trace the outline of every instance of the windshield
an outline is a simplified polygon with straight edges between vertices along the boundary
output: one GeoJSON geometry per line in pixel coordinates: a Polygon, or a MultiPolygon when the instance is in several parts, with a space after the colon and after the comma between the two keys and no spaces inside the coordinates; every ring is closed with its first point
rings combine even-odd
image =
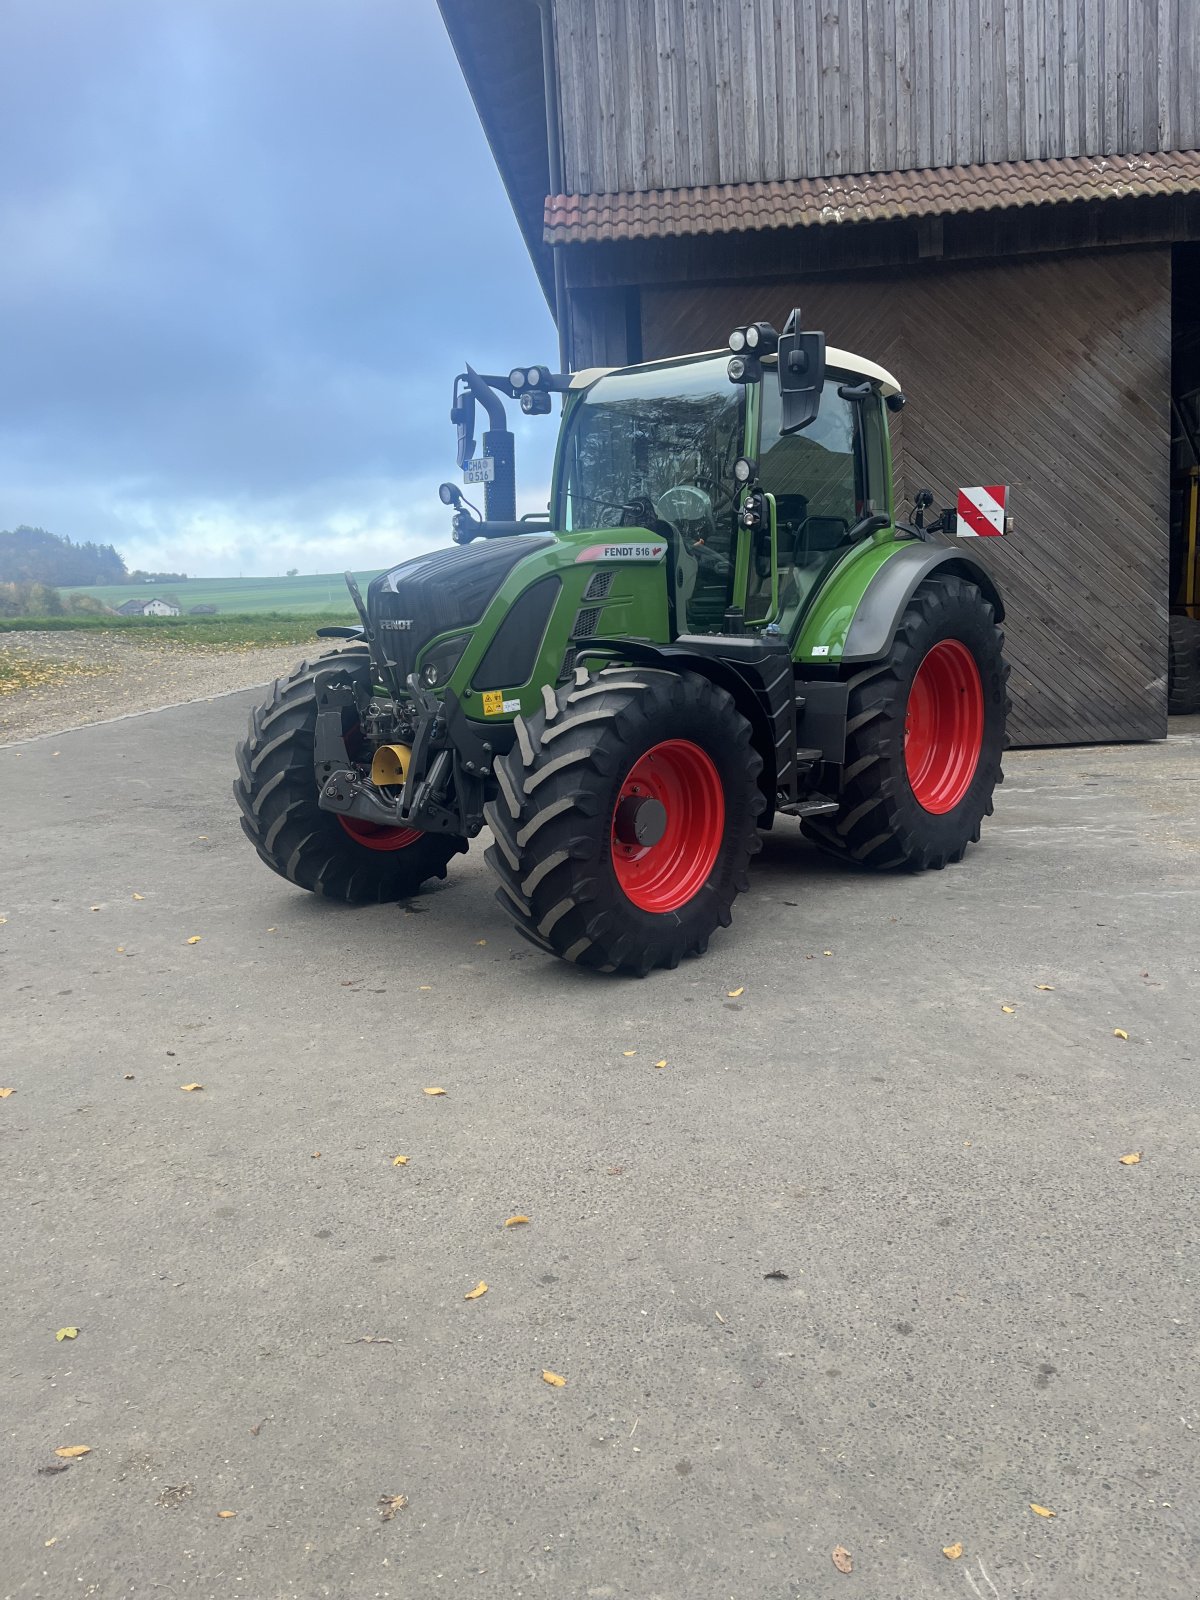
{"type": "Polygon", "coordinates": [[[744,390],[728,381],[726,355],[603,377],[592,386],[575,413],[566,442],[564,459],[563,524],[567,530],[583,530],[620,525],[643,525],[649,510],[637,502],[651,501],[654,515],[682,531],[680,522],[717,524],[709,533],[722,535],[727,552],[732,529],[733,463],[741,451],[743,438],[744,390]],[[622,515],[629,506],[638,506],[631,515],[622,515]]]}

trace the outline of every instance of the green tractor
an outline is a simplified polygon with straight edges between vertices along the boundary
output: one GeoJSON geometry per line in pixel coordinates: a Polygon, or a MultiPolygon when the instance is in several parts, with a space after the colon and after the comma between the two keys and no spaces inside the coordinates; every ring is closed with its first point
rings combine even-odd
{"type": "Polygon", "coordinates": [[[793,313],[781,335],[761,321],[733,330],[727,351],[565,376],[537,366],[489,378],[469,368],[455,380],[453,411],[465,484],[483,486],[482,515],[449,483],[439,493],[453,512],[453,546],[405,562],[371,581],[365,601],[348,575],[361,626],[319,630],[348,642],[278,681],[239,748],[235,789],[246,833],[267,866],[301,887],[346,902],[410,897],[488,824],[498,900],[520,933],[542,950],[591,969],[642,974],[704,952],[715,929],[727,926],[764,830],[786,816],[826,852],[875,869],[944,868],[976,841],[1000,777],[1007,706],[1001,598],[986,571],[923,524],[930,495],[922,490],[911,524],[894,516],[888,417],[905,403],[894,377],[870,361],[830,348],[793,313]],[[502,395],[533,415],[549,413],[555,394],[563,404],[549,516],[516,520],[513,443],[502,395]],[[488,416],[479,456],[473,438],[477,405],[488,416]]]}

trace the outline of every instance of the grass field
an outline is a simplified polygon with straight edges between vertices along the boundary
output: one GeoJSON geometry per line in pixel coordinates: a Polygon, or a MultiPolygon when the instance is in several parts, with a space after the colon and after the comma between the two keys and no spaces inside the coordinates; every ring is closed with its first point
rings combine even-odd
{"type": "Polygon", "coordinates": [[[321,626],[355,621],[350,606],[344,611],[273,613],[167,618],[135,618],[87,615],[43,618],[0,618],[0,654],[4,637],[30,633],[70,633],[119,634],[125,639],[151,647],[223,652],[287,644],[305,644],[315,639],[315,630],[321,626]]]}
{"type": "MultiPolygon", "coordinates": [[[[353,608],[342,573],[288,578],[248,578],[196,579],[151,585],[86,586],[59,590],[65,596],[87,593],[115,609],[130,599],[152,599],[156,594],[176,596],[185,612],[194,605],[216,605],[219,614],[286,613],[337,613],[352,620],[353,608]]],[[[377,574],[373,571],[354,574],[364,592],[368,581],[377,574]]]]}

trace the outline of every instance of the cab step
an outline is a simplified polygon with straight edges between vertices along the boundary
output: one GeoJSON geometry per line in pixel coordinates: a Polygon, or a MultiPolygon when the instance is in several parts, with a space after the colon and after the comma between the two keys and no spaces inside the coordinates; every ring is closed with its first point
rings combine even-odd
{"type": "Polygon", "coordinates": [[[803,799],[776,806],[777,813],[801,818],[818,815],[831,814],[838,811],[841,805],[839,800],[827,796],[816,794],[803,799]]]}

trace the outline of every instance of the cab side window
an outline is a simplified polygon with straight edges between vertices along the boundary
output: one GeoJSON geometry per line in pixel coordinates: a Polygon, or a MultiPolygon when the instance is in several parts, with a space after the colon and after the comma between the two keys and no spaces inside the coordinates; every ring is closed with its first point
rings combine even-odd
{"type": "Polygon", "coordinates": [[[844,378],[827,378],[817,418],[799,433],[780,437],[781,403],[775,382],[763,384],[763,417],[758,471],[763,488],[776,499],[781,625],[786,632],[822,575],[849,547],[849,534],[865,517],[886,509],[886,490],[873,482],[880,456],[876,440],[880,427],[878,394],[858,403],[842,399],[837,391],[844,378]]]}

